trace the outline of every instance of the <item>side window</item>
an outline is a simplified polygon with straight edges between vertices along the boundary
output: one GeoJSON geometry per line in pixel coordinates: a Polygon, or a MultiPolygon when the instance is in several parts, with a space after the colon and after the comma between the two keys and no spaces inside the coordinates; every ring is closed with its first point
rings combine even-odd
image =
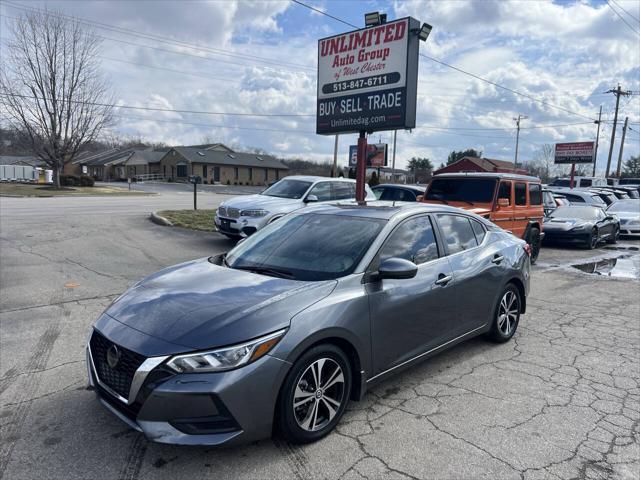
{"type": "Polygon", "coordinates": [[[385,188],[382,192],[380,199],[381,200],[391,201],[394,200],[394,190],[389,188],[385,188]]]}
{"type": "Polygon", "coordinates": [[[406,190],[402,189],[396,189],[394,197],[394,200],[399,201],[415,201],[415,196],[410,192],[406,190]]]}
{"type": "Polygon", "coordinates": [[[478,245],[476,239],[475,235],[470,222],[468,218],[464,216],[444,214],[438,214],[437,218],[445,240],[447,244],[449,254],[451,254],[470,249],[478,245]]]}
{"type": "Polygon", "coordinates": [[[499,188],[498,195],[498,199],[506,199],[509,201],[509,205],[511,205],[511,182],[501,182],[499,188]]]}
{"type": "Polygon", "coordinates": [[[568,199],[570,203],[586,203],[584,199],[582,197],[575,195],[569,194],[565,194],[566,198],[568,199]]]}
{"type": "Polygon", "coordinates": [[[414,262],[418,265],[438,258],[438,251],[435,237],[432,225],[428,216],[422,216],[421,217],[413,218],[407,220],[398,227],[389,237],[382,248],[380,255],[380,261],[389,258],[396,257],[405,259],[414,262]]]}
{"type": "Polygon", "coordinates": [[[318,199],[318,201],[327,201],[331,200],[331,186],[330,182],[322,182],[316,184],[309,193],[309,195],[315,195],[318,199]]]}
{"type": "Polygon", "coordinates": [[[475,236],[478,244],[482,243],[486,234],[486,231],[482,224],[476,220],[470,219],[475,236]]]}
{"type": "Polygon", "coordinates": [[[525,205],[527,204],[526,195],[526,183],[516,183],[515,186],[515,204],[520,206],[525,205]]]}
{"type": "Polygon", "coordinates": [[[332,197],[333,199],[340,200],[345,199],[349,199],[353,198],[351,192],[350,183],[344,182],[331,182],[333,190],[332,197]]]}
{"type": "Polygon", "coordinates": [[[537,184],[529,184],[529,188],[530,204],[533,205],[538,205],[542,204],[541,185],[537,184]]]}
{"type": "Polygon", "coordinates": [[[592,179],[580,179],[580,188],[587,187],[591,187],[592,185],[592,179]]]}

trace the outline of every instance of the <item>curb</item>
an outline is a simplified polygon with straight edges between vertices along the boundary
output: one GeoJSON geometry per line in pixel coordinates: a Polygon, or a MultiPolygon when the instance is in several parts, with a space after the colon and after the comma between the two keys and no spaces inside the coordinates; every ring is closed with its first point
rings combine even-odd
{"type": "Polygon", "coordinates": [[[155,212],[151,212],[150,216],[150,220],[154,223],[164,226],[168,226],[172,227],[174,225],[167,219],[159,215],[155,212]]]}

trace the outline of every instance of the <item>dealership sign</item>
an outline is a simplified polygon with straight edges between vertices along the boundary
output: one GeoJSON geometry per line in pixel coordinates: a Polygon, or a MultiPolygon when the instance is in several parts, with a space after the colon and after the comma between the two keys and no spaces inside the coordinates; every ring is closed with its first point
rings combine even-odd
{"type": "Polygon", "coordinates": [[[355,133],[362,131],[372,131],[415,128],[419,40],[415,32],[420,26],[418,21],[410,17],[398,20],[319,40],[318,49],[317,116],[316,130],[318,134],[355,133]]]}
{"type": "MultiPolygon", "coordinates": [[[[387,152],[387,144],[382,143],[378,144],[367,144],[366,161],[366,167],[383,167],[387,166],[387,161],[388,157],[387,152]]],[[[349,148],[349,167],[356,167],[357,163],[357,145],[351,145],[349,148]]]]}
{"type": "Polygon", "coordinates": [[[595,143],[596,142],[591,141],[587,142],[557,143],[555,146],[555,151],[554,164],[576,164],[593,163],[594,159],[595,143]]]}

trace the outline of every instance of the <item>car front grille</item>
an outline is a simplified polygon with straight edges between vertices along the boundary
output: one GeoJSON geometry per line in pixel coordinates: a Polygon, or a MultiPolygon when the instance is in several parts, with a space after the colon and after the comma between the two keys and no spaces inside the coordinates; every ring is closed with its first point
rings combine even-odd
{"type": "Polygon", "coordinates": [[[92,358],[99,381],[107,386],[123,398],[128,399],[131,385],[135,372],[146,359],[145,357],[141,355],[115,344],[102,335],[98,332],[94,330],[90,342],[92,358]],[[118,361],[114,367],[110,366],[107,359],[108,351],[115,348],[119,353],[119,357],[118,361]]]}

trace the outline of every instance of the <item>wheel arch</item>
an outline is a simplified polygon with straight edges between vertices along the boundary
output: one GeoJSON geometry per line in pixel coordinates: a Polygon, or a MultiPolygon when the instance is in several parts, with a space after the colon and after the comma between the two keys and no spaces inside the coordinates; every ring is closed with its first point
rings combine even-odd
{"type": "Polygon", "coordinates": [[[520,313],[522,314],[526,313],[526,296],[524,283],[517,277],[512,277],[506,284],[513,284],[517,288],[520,295],[521,303],[521,309],[520,313]]]}

